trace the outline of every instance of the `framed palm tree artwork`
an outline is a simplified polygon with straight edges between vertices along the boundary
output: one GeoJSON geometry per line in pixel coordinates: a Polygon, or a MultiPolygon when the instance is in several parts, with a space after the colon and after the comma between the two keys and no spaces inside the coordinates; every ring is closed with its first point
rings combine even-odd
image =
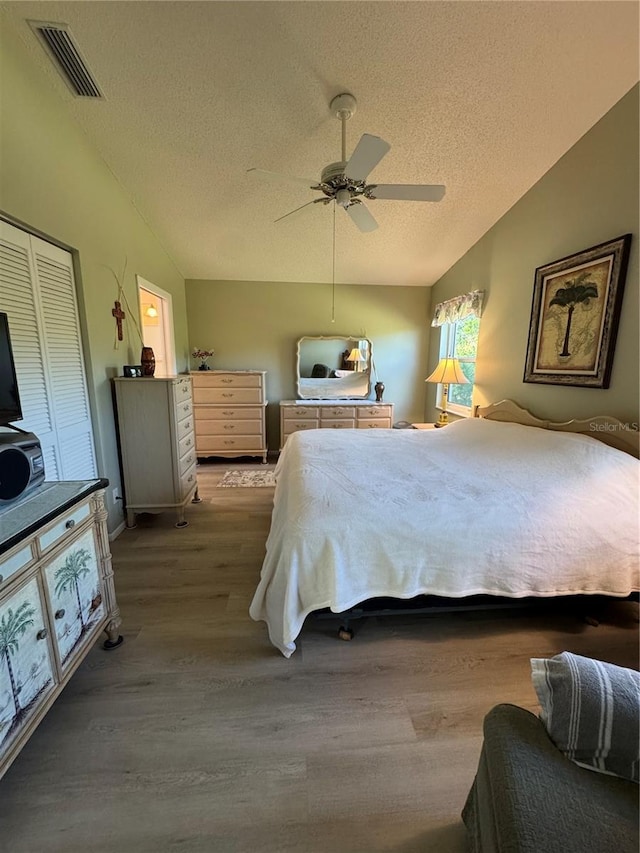
{"type": "Polygon", "coordinates": [[[608,388],[611,372],[629,254],[631,234],[626,235],[540,267],[536,269],[528,344],[523,382],[599,388],[608,388]]]}

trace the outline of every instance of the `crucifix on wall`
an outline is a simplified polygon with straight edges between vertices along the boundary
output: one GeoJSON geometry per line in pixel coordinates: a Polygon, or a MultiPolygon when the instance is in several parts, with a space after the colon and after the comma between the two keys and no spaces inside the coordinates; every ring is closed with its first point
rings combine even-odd
{"type": "Polygon", "coordinates": [[[122,322],[126,315],[125,314],[121,307],[121,304],[117,299],[114,304],[116,306],[112,310],[112,315],[115,317],[117,326],[117,337],[119,341],[123,341],[123,331],[122,322]]]}

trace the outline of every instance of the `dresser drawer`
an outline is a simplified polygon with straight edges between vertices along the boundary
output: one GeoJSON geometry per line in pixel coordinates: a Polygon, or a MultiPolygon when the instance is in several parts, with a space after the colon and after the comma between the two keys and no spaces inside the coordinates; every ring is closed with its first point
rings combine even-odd
{"type": "Polygon", "coordinates": [[[287,420],[284,425],[284,437],[298,431],[310,430],[319,428],[319,424],[317,420],[310,419],[306,420],[302,419],[303,420],[287,420]]]}
{"type": "Polygon", "coordinates": [[[359,419],[356,426],[360,429],[374,428],[375,429],[387,429],[391,428],[391,424],[389,420],[384,418],[370,418],[366,419],[359,419]]]}
{"type": "Polygon", "coordinates": [[[320,408],[320,417],[322,422],[332,419],[346,419],[348,418],[354,420],[356,416],[356,409],[352,406],[324,406],[320,408]]]}
{"type": "Polygon", "coordinates": [[[261,387],[250,388],[236,387],[222,387],[196,388],[194,394],[194,404],[234,405],[239,404],[259,404],[263,402],[263,392],[261,387]]]}
{"type": "Polygon", "coordinates": [[[181,474],[180,480],[181,486],[180,492],[183,499],[192,491],[196,488],[197,484],[196,465],[194,464],[181,474]]]}
{"type": "Polygon", "coordinates": [[[197,453],[195,447],[188,450],[179,460],[178,468],[180,476],[197,463],[197,453]]]}
{"type": "Polygon", "coordinates": [[[85,503],[65,515],[50,528],[38,537],[40,551],[44,552],[62,541],[66,536],[70,536],[73,529],[89,517],[91,512],[89,504],[85,503]]]}
{"type": "Polygon", "coordinates": [[[264,452],[263,440],[261,435],[218,436],[212,435],[202,437],[198,436],[197,443],[197,451],[198,455],[204,455],[209,454],[213,455],[217,452],[239,451],[241,456],[243,452],[257,451],[264,452]]]}
{"type": "Polygon", "coordinates": [[[191,430],[187,434],[182,437],[178,443],[178,458],[182,458],[189,449],[193,449],[195,445],[194,435],[191,430]]]}
{"type": "Polygon", "coordinates": [[[176,418],[178,422],[186,418],[191,416],[193,412],[193,408],[191,398],[187,400],[181,400],[176,403],[176,418]]]}
{"type": "Polygon", "coordinates": [[[177,405],[186,400],[191,400],[192,396],[192,385],[190,377],[185,377],[177,380],[173,383],[173,393],[174,399],[177,405]]]}
{"type": "Polygon", "coordinates": [[[179,421],[176,428],[177,438],[179,443],[183,438],[193,435],[193,417],[186,417],[179,421]]]}
{"type": "Polygon", "coordinates": [[[358,420],[364,420],[372,418],[382,418],[391,419],[391,406],[387,405],[373,405],[367,406],[358,407],[357,413],[358,417],[358,420]]]}
{"type": "Polygon", "coordinates": [[[198,437],[209,435],[262,435],[262,419],[253,420],[239,419],[234,421],[230,420],[199,420],[196,427],[196,433],[198,437]]]}
{"type": "Polygon", "coordinates": [[[319,415],[319,407],[315,406],[296,406],[283,406],[281,410],[285,421],[292,420],[298,421],[302,419],[312,418],[317,419],[319,415]]]}
{"type": "Polygon", "coordinates": [[[0,558],[0,584],[2,584],[32,561],[34,557],[32,550],[31,545],[27,545],[19,548],[8,557],[0,558]]]}
{"type": "Polygon", "coordinates": [[[258,420],[262,421],[264,410],[264,406],[254,406],[230,407],[218,405],[219,406],[206,406],[200,405],[197,411],[197,429],[200,423],[215,420],[258,420]]]}
{"type": "Polygon", "coordinates": [[[351,419],[339,419],[335,418],[329,420],[321,419],[320,424],[320,429],[335,429],[356,428],[355,420],[351,419]]]}
{"type": "Polygon", "coordinates": [[[194,382],[196,391],[206,388],[261,388],[263,383],[263,378],[261,374],[252,373],[232,372],[227,373],[221,372],[207,372],[205,376],[195,375],[194,382]]]}

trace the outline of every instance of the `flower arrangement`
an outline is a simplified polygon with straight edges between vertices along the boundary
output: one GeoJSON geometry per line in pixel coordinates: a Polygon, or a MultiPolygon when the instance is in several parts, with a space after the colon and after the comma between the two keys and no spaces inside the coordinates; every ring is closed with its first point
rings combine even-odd
{"type": "Polygon", "coordinates": [[[215,353],[214,350],[202,349],[195,347],[192,352],[192,357],[201,361],[199,368],[201,370],[208,370],[210,369],[207,363],[208,359],[212,357],[215,353]]]}

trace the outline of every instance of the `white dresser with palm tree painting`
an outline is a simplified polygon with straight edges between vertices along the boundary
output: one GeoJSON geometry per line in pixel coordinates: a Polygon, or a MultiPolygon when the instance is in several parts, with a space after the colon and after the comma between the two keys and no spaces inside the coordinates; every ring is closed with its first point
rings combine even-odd
{"type": "Polygon", "coordinates": [[[103,497],[106,480],[46,483],[22,499],[0,507],[0,778],[4,773],[103,631],[107,633],[105,648],[115,648],[122,640],[118,632],[120,621],[115,595],[103,497]]]}

